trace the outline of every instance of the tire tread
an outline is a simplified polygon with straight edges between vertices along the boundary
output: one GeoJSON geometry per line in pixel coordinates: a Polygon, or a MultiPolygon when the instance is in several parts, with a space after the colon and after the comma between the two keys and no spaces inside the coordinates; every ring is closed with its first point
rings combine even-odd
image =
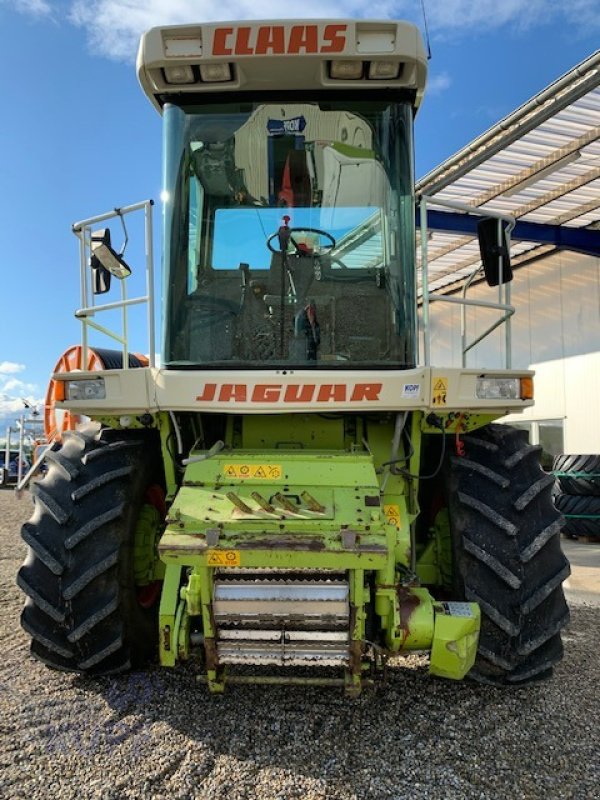
{"type": "Polygon", "coordinates": [[[461,464],[459,458],[449,458],[447,476],[451,530],[453,540],[456,582],[459,593],[480,605],[482,620],[478,656],[470,677],[498,685],[525,683],[546,676],[562,656],[561,630],[568,621],[568,610],[561,585],[570,573],[570,567],[560,548],[560,530],[564,519],[552,503],[553,476],[544,473],[539,464],[540,448],[527,445],[522,433],[506,425],[491,424],[463,437],[466,463],[461,464]]]}
{"type": "Polygon", "coordinates": [[[133,536],[147,486],[163,480],[157,437],[145,432],[127,433],[102,430],[96,422],[65,435],[61,448],[49,452],[47,474],[33,488],[34,512],[22,529],[22,536],[29,548],[28,557],[17,575],[17,583],[27,597],[20,622],[31,638],[31,654],[54,669],[99,675],[116,673],[143,662],[155,654],[158,636],[156,609],[144,609],[138,604],[134,581],[133,557],[133,536]]]}

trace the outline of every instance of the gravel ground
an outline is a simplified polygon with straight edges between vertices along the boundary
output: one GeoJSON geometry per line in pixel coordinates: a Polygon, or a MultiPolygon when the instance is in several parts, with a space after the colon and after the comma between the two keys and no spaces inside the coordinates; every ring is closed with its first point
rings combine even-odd
{"type": "Polygon", "coordinates": [[[16,502],[12,491],[0,491],[0,612],[2,652],[0,671],[0,798],[97,800],[213,798],[381,800],[400,798],[443,800],[597,798],[600,794],[598,649],[600,609],[582,605],[572,608],[572,622],[565,635],[566,656],[551,680],[541,685],[508,691],[429,678],[423,660],[413,656],[402,670],[393,669],[386,684],[354,701],[346,700],[337,690],[235,687],[216,699],[196,682],[192,669],[171,671],[154,668],[111,679],[90,679],[53,672],[29,658],[27,638],[17,623],[22,599],[14,578],[24,553],[18,527],[29,515],[29,498],[16,502]]]}

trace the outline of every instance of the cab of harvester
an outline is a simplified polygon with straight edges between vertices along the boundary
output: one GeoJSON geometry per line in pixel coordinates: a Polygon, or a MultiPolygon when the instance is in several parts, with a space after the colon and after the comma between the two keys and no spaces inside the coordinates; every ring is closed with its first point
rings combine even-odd
{"type": "MultiPolygon", "coordinates": [[[[561,656],[560,630],[567,616],[560,583],[569,570],[558,546],[559,522],[536,453],[515,429],[489,423],[532,402],[532,375],[526,371],[431,367],[424,314],[425,363],[419,356],[412,124],[426,81],[426,59],[417,28],[398,21],[303,21],[182,25],[152,29],[141,39],[138,78],[164,120],[163,343],[160,369],[154,360],[152,312],[149,356],[132,356],[125,334],[122,354],[91,348],[86,337],[101,306],[87,305],[87,289],[104,293],[112,275],[125,283],[130,270],[102,228],[108,214],[75,225],[82,251],[83,344],[56,366],[47,409],[87,415],[94,422],[66,436],[48,452],[49,474],[33,490],[39,510],[22,532],[31,552],[18,577],[28,599],[22,618],[36,656],[56,667],[104,675],[157,654],[165,667],[196,657],[211,691],[222,691],[228,682],[340,684],[355,696],[390,656],[416,650],[430,652],[430,673],[459,680],[469,673],[495,683],[518,683],[544,676],[561,656]]],[[[500,226],[484,259],[496,284],[509,274],[505,232],[500,226]]],[[[104,309],[124,308],[135,301],[123,296],[104,309]]],[[[148,203],[114,212],[118,216],[149,207],[148,203]]]]}
{"type": "Polygon", "coordinates": [[[413,117],[425,84],[426,60],[414,27],[400,23],[293,23],[216,26],[152,30],[142,39],[138,65],[142,86],[163,113],[165,194],[165,333],[163,361],[166,366],[187,369],[306,369],[322,371],[400,369],[414,367],[417,361],[413,148],[413,117]]]}

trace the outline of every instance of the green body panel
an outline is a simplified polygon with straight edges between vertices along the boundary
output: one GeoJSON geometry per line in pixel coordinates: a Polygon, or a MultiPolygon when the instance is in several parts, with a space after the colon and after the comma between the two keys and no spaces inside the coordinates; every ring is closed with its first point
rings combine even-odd
{"type": "MultiPolygon", "coordinates": [[[[498,419],[498,415],[463,411],[459,412],[437,413],[436,416],[443,422],[444,430],[448,433],[458,434],[475,430],[484,426],[498,419]]],[[[419,414],[420,428],[423,433],[436,434],[440,435],[440,429],[428,421],[428,416],[419,414]]]]}
{"type": "Polygon", "coordinates": [[[135,582],[137,586],[144,586],[155,580],[160,580],[164,577],[165,567],[164,563],[157,559],[156,555],[157,543],[162,524],[161,514],[153,505],[143,504],[137,523],[134,539],[134,568],[135,582]]]}
{"type": "Polygon", "coordinates": [[[188,566],[209,566],[210,556],[216,552],[236,551],[236,566],[244,567],[350,569],[383,569],[388,562],[390,549],[395,550],[398,537],[398,526],[389,522],[380,503],[379,488],[372,457],[368,454],[321,451],[264,451],[259,455],[247,449],[187,465],[182,486],[169,512],[166,528],[160,543],[160,553],[164,563],[183,563],[188,566]]]}
{"type": "Polygon", "coordinates": [[[307,537],[278,535],[267,538],[256,538],[249,534],[232,535],[228,537],[220,537],[218,546],[210,547],[202,535],[188,536],[166,531],[160,543],[160,557],[167,564],[179,564],[196,568],[220,566],[227,567],[229,557],[233,552],[231,567],[305,570],[318,569],[342,571],[353,569],[374,570],[386,570],[392,550],[375,537],[361,537],[361,544],[352,549],[344,549],[341,542],[333,542],[333,533],[330,537],[318,535],[307,537]]]}
{"type": "Polygon", "coordinates": [[[172,442],[174,437],[171,421],[167,413],[163,412],[157,414],[154,420],[159,432],[160,436],[166,487],[166,498],[168,502],[172,501],[178,490],[178,483],[176,474],[175,463],[173,456],[173,446],[172,442]]]}
{"type": "Polygon", "coordinates": [[[179,602],[182,567],[177,564],[167,564],[164,579],[159,611],[159,656],[162,666],[175,666],[177,659],[176,619],[179,602]]]}
{"type": "Polygon", "coordinates": [[[459,614],[452,614],[447,611],[435,614],[434,636],[430,656],[430,673],[437,676],[453,679],[463,679],[475,662],[477,650],[480,626],[480,611],[478,605],[474,603],[463,603],[457,604],[447,603],[439,605],[452,609],[453,605],[461,606],[459,614]]]}
{"type": "Polygon", "coordinates": [[[393,652],[428,649],[431,643],[433,634],[433,599],[426,588],[407,588],[399,587],[394,591],[395,625],[388,630],[388,638],[393,652]]]}
{"type": "Polygon", "coordinates": [[[343,449],[346,442],[350,445],[350,437],[346,435],[343,417],[331,419],[315,415],[297,414],[287,414],[270,416],[266,426],[263,415],[249,415],[243,419],[243,446],[249,449],[307,449],[330,450],[343,449]]]}
{"type": "Polygon", "coordinates": [[[425,548],[418,557],[416,565],[416,573],[420,582],[427,585],[436,585],[440,583],[440,571],[439,564],[437,560],[437,550],[435,540],[430,540],[425,548]]]}
{"type": "Polygon", "coordinates": [[[441,586],[447,589],[452,589],[453,581],[452,546],[449,520],[447,510],[443,509],[436,515],[434,524],[430,531],[431,536],[426,546],[418,556],[416,566],[416,572],[419,579],[423,584],[441,586]]]}

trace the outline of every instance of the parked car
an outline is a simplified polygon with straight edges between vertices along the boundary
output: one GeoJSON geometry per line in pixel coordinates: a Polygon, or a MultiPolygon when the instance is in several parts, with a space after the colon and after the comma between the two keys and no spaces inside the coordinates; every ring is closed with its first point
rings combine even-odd
{"type": "MultiPolygon", "coordinates": [[[[7,465],[5,452],[0,451],[0,486],[6,485],[17,482],[19,473],[19,450],[10,450],[7,465]]],[[[25,475],[31,465],[27,457],[23,456],[21,460],[21,476],[25,475]]]]}

